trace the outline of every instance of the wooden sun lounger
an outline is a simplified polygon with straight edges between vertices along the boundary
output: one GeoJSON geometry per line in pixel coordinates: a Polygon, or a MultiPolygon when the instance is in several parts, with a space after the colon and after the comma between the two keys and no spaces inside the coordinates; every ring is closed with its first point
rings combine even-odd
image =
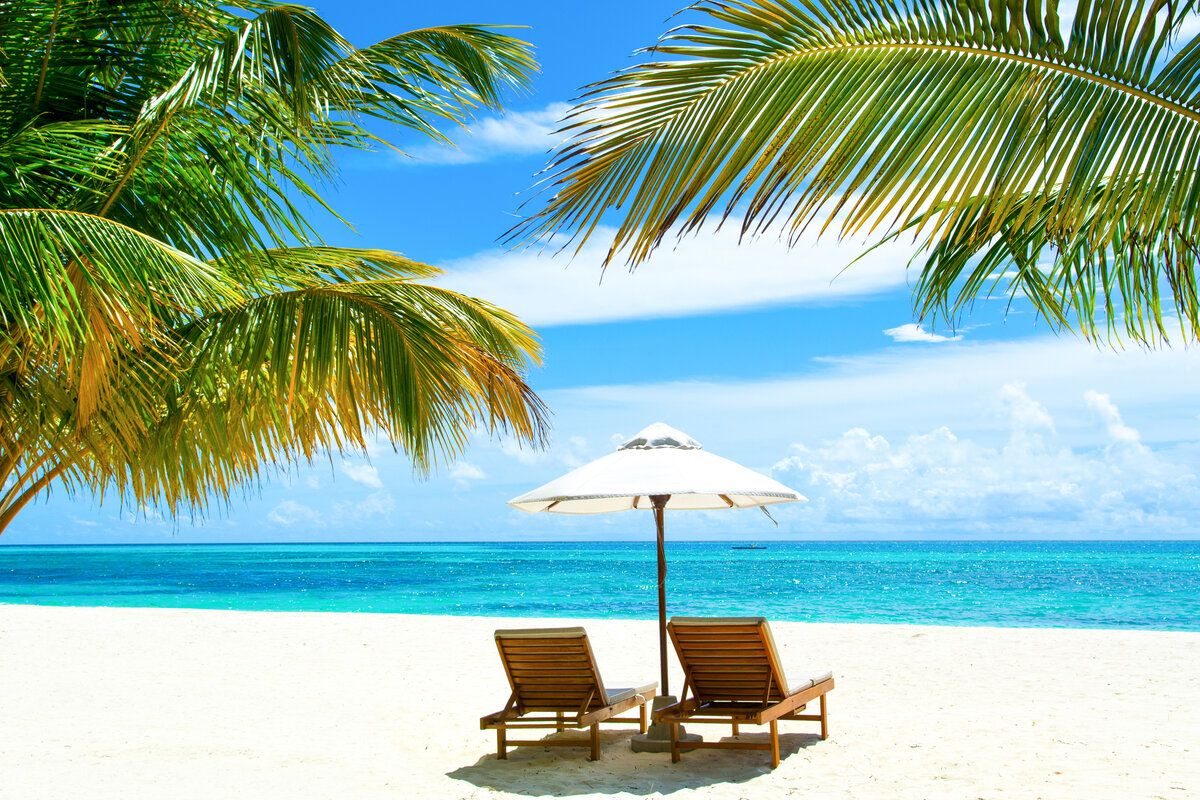
{"type": "Polygon", "coordinates": [[[590,747],[590,761],[599,759],[599,725],[613,723],[636,723],[644,734],[647,724],[647,702],[656,695],[657,683],[622,689],[608,688],[602,683],[584,628],[496,630],[495,639],[512,692],[504,710],[480,718],[481,729],[496,729],[498,758],[506,759],[506,747],[522,745],[590,747]],[[512,740],[507,738],[508,731],[515,729],[552,729],[561,732],[567,728],[589,728],[590,736],[586,739],[540,740],[512,740]],[[618,714],[637,707],[639,717],[617,718],[618,714]],[[543,711],[547,716],[529,716],[543,711]]]}
{"type": "Polygon", "coordinates": [[[820,722],[820,736],[823,741],[828,735],[826,694],[835,687],[831,673],[821,673],[799,683],[788,685],[767,622],[764,618],[674,618],[667,627],[685,675],[685,683],[678,702],[657,711],[654,716],[655,722],[670,724],[672,740],[672,762],[679,762],[681,749],[712,748],[769,750],[772,769],[779,765],[778,720],[806,720],[820,722]],[[739,733],[739,724],[769,725],[769,743],[731,742],[680,742],[678,736],[679,724],[730,724],[735,738],[739,733]],[[819,699],[820,714],[803,714],[807,703],[819,699]]]}

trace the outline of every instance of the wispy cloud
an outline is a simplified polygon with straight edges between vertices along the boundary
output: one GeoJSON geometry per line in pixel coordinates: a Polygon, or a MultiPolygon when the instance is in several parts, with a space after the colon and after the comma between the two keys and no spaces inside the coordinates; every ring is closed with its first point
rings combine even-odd
{"type": "Polygon", "coordinates": [[[797,376],[737,381],[688,381],[567,388],[542,393],[556,412],[556,429],[597,439],[601,432],[627,429],[659,418],[705,440],[702,430],[738,432],[730,438],[749,452],[789,431],[800,430],[819,435],[834,435],[855,426],[905,433],[947,425],[957,431],[980,431],[994,428],[982,411],[995,410],[1011,413],[1000,388],[1017,382],[1049,410],[1071,408],[1074,413],[1057,417],[1058,430],[1090,439],[1096,430],[1090,409],[1081,402],[1081,386],[1106,393],[1123,408],[1134,408],[1144,418],[1138,423],[1145,441],[1200,440],[1200,429],[1192,411],[1200,367],[1200,353],[1183,349],[1109,351],[1070,337],[1041,337],[1017,342],[966,342],[953,347],[895,348],[854,356],[820,359],[815,368],[797,376]]]}
{"type": "Polygon", "coordinates": [[[1001,407],[1009,419],[1012,431],[1033,432],[1044,430],[1054,432],[1055,428],[1053,418],[1047,408],[1040,402],[1031,397],[1024,381],[1014,381],[1003,385],[998,394],[1001,407]]]}
{"type": "Polygon", "coordinates": [[[1084,396],[1086,402],[1089,407],[1103,423],[1109,435],[1115,443],[1140,447],[1140,432],[1125,423],[1116,404],[1112,401],[1109,395],[1089,389],[1084,396]]]}
{"type": "Polygon", "coordinates": [[[506,114],[481,118],[451,135],[452,145],[431,144],[417,147],[401,158],[402,163],[453,165],[476,163],[502,157],[546,153],[562,140],[556,133],[560,122],[572,106],[557,101],[541,109],[506,114]]]}
{"type": "Polygon", "coordinates": [[[510,438],[502,440],[499,446],[502,452],[522,464],[528,466],[540,464],[554,464],[569,468],[580,466],[588,458],[589,446],[587,439],[581,436],[571,435],[560,437],[555,437],[546,449],[534,449],[510,438]]]}
{"type": "Polygon", "coordinates": [[[471,483],[483,480],[487,478],[487,473],[475,464],[465,461],[455,461],[448,473],[449,477],[462,487],[469,486],[471,483]]]}
{"type": "Polygon", "coordinates": [[[451,288],[485,298],[517,313],[530,324],[545,326],[678,316],[783,304],[835,302],[843,298],[865,296],[905,285],[905,268],[912,251],[899,243],[877,248],[848,270],[842,270],[866,249],[866,241],[806,235],[793,249],[774,237],[739,242],[737,232],[728,229],[687,238],[672,247],[663,247],[633,273],[618,266],[601,269],[614,230],[601,227],[577,255],[549,250],[486,251],[447,265],[448,273],[440,282],[451,288]]]}
{"type": "Polygon", "coordinates": [[[364,499],[356,499],[352,501],[342,501],[334,504],[335,518],[340,522],[353,521],[357,522],[378,517],[388,518],[396,508],[396,502],[394,496],[386,490],[382,490],[371,493],[364,499]]]}
{"type": "Polygon", "coordinates": [[[378,490],[384,487],[377,468],[373,465],[359,462],[343,462],[341,468],[343,473],[353,481],[378,490]]]}
{"type": "Polygon", "coordinates": [[[960,341],[964,337],[960,334],[949,336],[938,334],[925,329],[922,325],[915,323],[907,323],[883,331],[884,334],[901,343],[936,343],[960,341]]]}
{"type": "Polygon", "coordinates": [[[303,526],[310,528],[318,528],[324,526],[324,518],[316,509],[292,500],[285,500],[280,502],[269,511],[266,518],[273,524],[284,527],[303,526]]]}

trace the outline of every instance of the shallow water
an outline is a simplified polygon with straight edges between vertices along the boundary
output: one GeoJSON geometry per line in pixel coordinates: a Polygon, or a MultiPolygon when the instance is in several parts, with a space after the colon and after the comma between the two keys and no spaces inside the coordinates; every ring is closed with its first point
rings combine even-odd
{"type": "MultiPolygon", "coordinates": [[[[652,618],[656,613],[654,545],[650,542],[584,543],[462,543],[0,547],[0,603],[267,610],[310,610],[506,616],[652,618]]],[[[733,550],[730,543],[667,542],[669,613],[705,615],[754,614],[781,620],[976,625],[1200,630],[1200,542],[774,542],[759,550],[733,550]]]]}

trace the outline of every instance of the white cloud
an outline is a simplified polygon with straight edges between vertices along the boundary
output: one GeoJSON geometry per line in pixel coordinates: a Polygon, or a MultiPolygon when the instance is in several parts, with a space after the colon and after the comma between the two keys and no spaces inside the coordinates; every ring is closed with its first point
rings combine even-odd
{"type": "MultiPolygon", "coordinates": [[[[695,436],[710,450],[758,469],[779,468],[780,477],[814,500],[809,506],[782,506],[776,514],[783,532],[813,537],[940,536],[1079,536],[1112,535],[1155,538],[1196,534],[1200,508],[1200,423],[1194,412],[1195,387],[1200,383],[1200,354],[1190,350],[1102,350],[1073,338],[1045,337],[1017,342],[978,342],[918,350],[894,348],[854,357],[821,360],[810,373],[796,377],[748,381],[690,381],[554,390],[543,395],[555,410],[557,429],[601,441],[611,430],[631,430],[659,418],[695,436]],[[780,442],[803,443],[791,452],[780,452],[780,442]]],[[[549,469],[528,477],[529,486],[554,476],[549,469]]],[[[743,522],[717,522],[727,532],[743,522]]]]}
{"type": "Polygon", "coordinates": [[[338,520],[344,520],[359,521],[376,517],[386,517],[397,508],[394,496],[386,490],[372,492],[367,498],[340,502],[334,504],[334,509],[338,520]]]}
{"type": "Polygon", "coordinates": [[[455,462],[448,471],[448,476],[461,486],[468,486],[470,483],[483,480],[487,478],[487,474],[479,467],[472,463],[460,460],[455,462]]]}
{"type": "Polygon", "coordinates": [[[513,439],[503,439],[499,445],[501,452],[523,465],[553,464],[571,468],[579,466],[587,460],[591,455],[587,439],[577,434],[563,437],[554,437],[548,447],[540,450],[525,446],[513,439]]]}
{"type": "Polygon", "coordinates": [[[507,155],[526,155],[548,152],[562,140],[556,133],[560,122],[572,108],[568,103],[555,102],[541,109],[481,118],[451,135],[453,145],[430,144],[413,149],[401,160],[407,163],[442,164],[464,164],[480,162],[507,155]]]}
{"type": "Polygon", "coordinates": [[[379,489],[384,487],[376,467],[365,463],[343,462],[341,468],[343,473],[352,480],[369,487],[379,489]]]}
{"type": "Polygon", "coordinates": [[[925,343],[935,343],[959,341],[963,338],[961,334],[950,336],[941,335],[925,329],[922,325],[914,323],[907,323],[882,331],[885,335],[890,336],[894,341],[904,343],[916,342],[925,343]]]}
{"type": "Polygon", "coordinates": [[[1125,424],[1117,407],[1112,401],[1109,395],[1089,389],[1084,395],[1087,405],[1103,423],[1108,434],[1112,439],[1114,443],[1135,446],[1140,446],[1140,435],[1137,430],[1125,424]]]}
{"type": "MultiPolygon", "coordinates": [[[[1000,391],[1008,437],[996,446],[960,436],[945,426],[892,441],[858,427],[811,447],[795,444],[790,455],[775,464],[772,471],[810,497],[811,506],[794,511],[795,520],[820,532],[877,534],[882,527],[914,534],[930,530],[963,534],[1126,535],[1143,530],[1186,529],[1197,504],[1189,499],[1199,487],[1193,467],[1144,449],[1072,448],[1054,436],[1051,416],[1020,387],[1011,383],[1000,391]],[[1014,405],[1024,406],[1019,413],[1010,413],[1014,405]]],[[[1105,396],[1089,391],[1084,400],[1097,410],[1110,435],[1124,443],[1137,442],[1138,432],[1121,422],[1118,408],[1105,396]]]]}
{"type": "Polygon", "coordinates": [[[880,247],[843,272],[844,267],[865,251],[869,243],[860,239],[816,238],[815,233],[806,234],[794,248],[773,237],[740,241],[732,229],[704,232],[658,251],[633,273],[619,266],[601,267],[614,230],[600,227],[578,255],[550,250],[486,251],[450,264],[440,283],[450,288],[487,299],[518,314],[525,321],[536,326],[545,326],[678,316],[781,304],[834,302],[847,297],[864,296],[903,286],[911,248],[895,243],[880,247]]]}
{"type": "Polygon", "coordinates": [[[267,519],[273,524],[286,527],[298,525],[304,525],[308,527],[323,527],[324,521],[320,513],[311,507],[292,500],[284,500],[276,505],[267,515],[267,519]]]}
{"type": "Polygon", "coordinates": [[[1025,383],[1021,381],[1013,381],[1000,388],[999,397],[1008,414],[1013,430],[1023,435],[1042,429],[1054,432],[1054,421],[1046,407],[1029,395],[1025,383]]]}
{"type": "Polygon", "coordinates": [[[1004,385],[1016,384],[1042,408],[1071,410],[1054,421],[1056,429],[1075,443],[1096,445],[1105,443],[1080,395],[1084,387],[1106,392],[1124,409],[1139,411],[1138,425],[1144,441],[1158,443],[1200,440],[1200,427],[1194,413],[1195,387],[1200,384],[1200,352],[1183,349],[1108,351],[1068,337],[1045,337],[1015,342],[980,342],[917,350],[893,349],[850,357],[820,359],[806,375],[746,381],[679,381],[548,390],[542,396],[555,410],[556,429],[599,441],[613,430],[635,430],[651,421],[662,420],[698,437],[703,444],[733,447],[738,458],[760,458],[781,437],[832,436],[858,426],[892,436],[947,426],[959,433],[995,432],[997,417],[1024,414],[1028,425],[1037,427],[1038,406],[1022,403],[1020,393],[1011,388],[1006,399],[997,393],[1004,385]]]}
{"type": "Polygon", "coordinates": [[[331,525],[342,525],[340,533],[349,533],[354,536],[360,535],[360,528],[346,528],[347,523],[360,523],[377,519],[390,520],[397,506],[396,500],[392,493],[386,490],[373,492],[366,497],[335,502],[332,506],[331,525]]]}
{"type": "Polygon", "coordinates": [[[396,506],[395,499],[392,494],[386,491],[379,491],[371,494],[363,501],[356,504],[358,514],[365,517],[386,515],[392,512],[396,506]]]}
{"type": "Polygon", "coordinates": [[[1200,17],[1194,12],[1184,17],[1178,28],[1172,45],[1169,49],[1171,55],[1177,52],[1188,44],[1196,35],[1200,34],[1200,17]]]}

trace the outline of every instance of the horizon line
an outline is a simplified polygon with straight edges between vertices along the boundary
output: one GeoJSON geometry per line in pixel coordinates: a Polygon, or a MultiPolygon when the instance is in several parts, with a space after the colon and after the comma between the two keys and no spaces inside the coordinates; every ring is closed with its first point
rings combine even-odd
{"type": "MultiPolygon", "coordinates": [[[[198,547],[225,546],[298,546],[326,545],[345,546],[378,545],[475,545],[584,544],[654,544],[654,538],[641,539],[513,539],[499,540],[491,539],[469,540],[465,539],[443,540],[344,540],[280,541],[104,542],[86,542],[0,543],[0,549],[26,547],[198,547]]],[[[974,544],[1005,543],[1200,543],[1200,534],[1182,538],[982,538],[880,538],[858,539],[775,539],[773,543],[852,544],[887,543],[905,544],[970,543],[974,544]]],[[[676,543],[721,544],[757,543],[764,540],[738,539],[672,539],[676,543]]]]}

